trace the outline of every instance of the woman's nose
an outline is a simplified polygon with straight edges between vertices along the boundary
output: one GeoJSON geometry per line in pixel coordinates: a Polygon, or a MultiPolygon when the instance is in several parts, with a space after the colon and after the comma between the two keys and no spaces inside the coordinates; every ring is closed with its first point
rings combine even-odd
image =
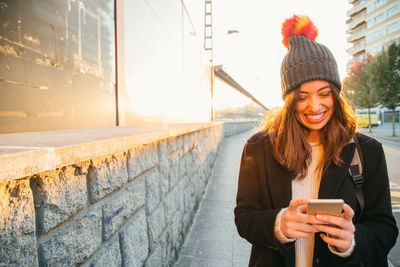
{"type": "Polygon", "coordinates": [[[319,98],[317,97],[311,97],[309,100],[309,109],[313,112],[318,112],[320,108],[321,103],[320,102],[319,98]]]}

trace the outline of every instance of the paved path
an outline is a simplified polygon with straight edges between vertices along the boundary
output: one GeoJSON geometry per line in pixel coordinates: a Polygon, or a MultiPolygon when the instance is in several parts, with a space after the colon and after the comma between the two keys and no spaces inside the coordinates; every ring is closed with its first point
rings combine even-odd
{"type": "Polygon", "coordinates": [[[395,131],[396,136],[392,137],[392,124],[388,123],[386,123],[376,127],[373,127],[371,133],[370,131],[369,133],[367,128],[361,128],[360,131],[361,132],[377,139],[378,141],[396,144],[400,144],[400,124],[396,122],[395,131]]]}
{"type": "Polygon", "coordinates": [[[200,267],[204,266],[233,267],[241,267],[248,266],[248,263],[251,247],[249,243],[238,235],[234,223],[234,219],[233,210],[235,206],[235,202],[237,187],[237,181],[240,161],[242,150],[246,140],[252,135],[253,131],[246,131],[246,132],[224,139],[222,145],[221,150],[215,165],[213,174],[210,180],[189,234],[181,250],[180,255],[175,267],[200,267]]]}

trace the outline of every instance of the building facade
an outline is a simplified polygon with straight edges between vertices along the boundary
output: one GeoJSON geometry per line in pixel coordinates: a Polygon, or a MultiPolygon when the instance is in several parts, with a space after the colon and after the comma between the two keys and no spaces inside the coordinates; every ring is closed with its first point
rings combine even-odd
{"type": "Polygon", "coordinates": [[[58,0],[44,1],[0,0],[0,81],[0,134],[26,132],[35,132],[70,129],[141,125],[156,122],[202,122],[209,121],[211,104],[210,89],[210,63],[203,47],[204,9],[204,1],[156,0],[147,1],[143,0],[127,1],[123,0],[58,0]]]}
{"type": "Polygon", "coordinates": [[[348,41],[352,46],[346,52],[352,56],[347,65],[347,69],[351,68],[353,62],[363,60],[368,54],[373,55],[377,55],[390,44],[393,42],[398,42],[400,38],[400,0],[349,0],[349,3],[352,4],[352,8],[346,12],[348,17],[347,23],[348,27],[347,32],[349,34],[348,41]]]}

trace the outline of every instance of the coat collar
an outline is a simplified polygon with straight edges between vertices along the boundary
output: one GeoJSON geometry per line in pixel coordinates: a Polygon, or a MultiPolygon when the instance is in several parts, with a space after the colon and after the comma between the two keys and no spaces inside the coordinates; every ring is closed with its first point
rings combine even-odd
{"type": "Polygon", "coordinates": [[[273,206],[277,208],[281,208],[288,207],[291,199],[292,199],[292,195],[291,180],[290,174],[287,169],[281,165],[273,159],[269,170],[270,174],[267,174],[267,177],[271,195],[273,206]]]}
{"type": "MultiPolygon", "coordinates": [[[[350,165],[355,149],[355,144],[351,142],[342,149],[340,156],[343,162],[340,166],[331,163],[326,169],[322,177],[319,192],[319,198],[324,199],[322,198],[329,199],[335,197],[346,176],[346,173],[350,165]]],[[[292,198],[292,191],[290,174],[287,169],[274,160],[271,162],[266,162],[266,166],[270,166],[267,176],[272,202],[276,208],[288,207],[289,203],[292,198]]],[[[266,160],[270,160],[272,157],[266,157],[266,160]]]]}

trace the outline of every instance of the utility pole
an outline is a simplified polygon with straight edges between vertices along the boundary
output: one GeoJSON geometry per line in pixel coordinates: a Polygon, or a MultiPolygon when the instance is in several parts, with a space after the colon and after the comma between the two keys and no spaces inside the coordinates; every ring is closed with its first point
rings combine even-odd
{"type": "Polygon", "coordinates": [[[214,82],[213,56],[213,44],[212,17],[212,4],[211,0],[205,0],[205,6],[204,27],[204,48],[208,55],[210,76],[210,83],[211,105],[211,121],[214,121],[214,100],[213,96],[214,82]]]}

